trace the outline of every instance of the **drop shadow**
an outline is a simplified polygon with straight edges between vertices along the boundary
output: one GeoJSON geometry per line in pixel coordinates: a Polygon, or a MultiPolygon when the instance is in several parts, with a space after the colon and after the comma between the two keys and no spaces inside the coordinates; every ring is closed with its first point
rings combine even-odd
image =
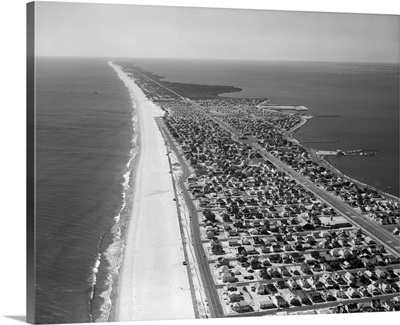
{"type": "Polygon", "coordinates": [[[4,317],[18,321],[26,323],[26,315],[3,315],[4,317]]]}

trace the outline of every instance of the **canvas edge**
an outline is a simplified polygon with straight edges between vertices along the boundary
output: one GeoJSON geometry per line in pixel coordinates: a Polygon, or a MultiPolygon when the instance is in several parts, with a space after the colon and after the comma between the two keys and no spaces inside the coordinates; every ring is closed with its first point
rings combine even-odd
{"type": "Polygon", "coordinates": [[[27,179],[26,177],[27,187],[26,191],[27,197],[26,202],[27,206],[26,215],[26,247],[27,251],[26,260],[26,295],[26,321],[29,323],[35,323],[35,260],[34,256],[35,252],[35,194],[34,190],[35,184],[34,155],[35,133],[35,120],[34,116],[35,108],[35,40],[35,2],[30,2],[26,4],[26,75],[27,79],[26,88],[26,117],[27,121],[26,128],[26,165],[27,179]]]}

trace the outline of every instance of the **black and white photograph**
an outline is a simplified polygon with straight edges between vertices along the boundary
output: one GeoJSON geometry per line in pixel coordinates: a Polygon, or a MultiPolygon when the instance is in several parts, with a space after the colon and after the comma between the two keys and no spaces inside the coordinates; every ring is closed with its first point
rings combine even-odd
{"type": "Polygon", "coordinates": [[[235,324],[247,319],[256,323],[290,321],[309,316],[315,321],[368,320],[392,320],[386,315],[400,311],[399,72],[399,12],[339,12],[314,9],[251,7],[235,2],[238,7],[178,4],[67,2],[38,1],[26,4],[26,111],[26,212],[26,318],[9,314],[7,321],[24,321],[37,324],[198,320],[212,323],[216,317],[235,324]]]}

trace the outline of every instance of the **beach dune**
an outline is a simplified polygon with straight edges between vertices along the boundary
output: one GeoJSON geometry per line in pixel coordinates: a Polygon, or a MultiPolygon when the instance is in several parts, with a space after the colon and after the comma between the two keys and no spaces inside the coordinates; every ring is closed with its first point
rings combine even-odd
{"type": "Polygon", "coordinates": [[[115,63],[109,63],[131,92],[136,108],[139,120],[139,141],[140,150],[135,177],[133,212],[127,232],[123,263],[120,271],[115,316],[115,321],[146,320],[175,319],[195,318],[191,294],[186,267],[182,265],[184,255],[172,182],[165,143],[154,118],[163,115],[163,111],[151,101],[147,99],[139,87],[115,63]]]}

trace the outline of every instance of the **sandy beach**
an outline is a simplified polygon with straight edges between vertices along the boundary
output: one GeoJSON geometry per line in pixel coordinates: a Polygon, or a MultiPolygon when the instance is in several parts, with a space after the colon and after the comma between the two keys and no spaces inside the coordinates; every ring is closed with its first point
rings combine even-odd
{"type": "Polygon", "coordinates": [[[172,182],[165,143],[154,118],[163,115],[163,111],[151,101],[146,98],[140,88],[116,65],[110,62],[110,64],[130,91],[134,99],[139,120],[139,132],[140,150],[135,179],[133,213],[127,232],[123,263],[120,271],[117,300],[115,310],[115,321],[178,319],[186,319],[195,317],[186,267],[182,265],[184,257],[172,182]]]}

